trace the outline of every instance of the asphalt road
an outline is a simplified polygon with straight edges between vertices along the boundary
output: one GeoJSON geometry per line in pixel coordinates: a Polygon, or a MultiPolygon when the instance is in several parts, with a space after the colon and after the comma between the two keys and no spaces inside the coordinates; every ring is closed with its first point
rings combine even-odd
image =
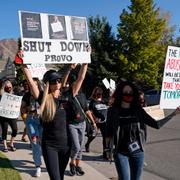
{"type": "MultiPolygon", "coordinates": [[[[148,127],[148,138],[147,143],[145,146],[145,161],[147,165],[144,167],[144,171],[146,171],[163,178],[163,179],[170,180],[180,180],[180,116],[176,116],[176,117],[166,124],[159,130],[153,129],[148,127]]],[[[117,176],[116,171],[114,167],[114,163],[111,164],[104,161],[100,155],[102,151],[102,139],[100,135],[98,135],[91,145],[91,153],[84,153],[84,159],[87,163],[95,168],[106,176],[110,178],[115,177],[117,176]],[[91,158],[88,157],[90,156],[91,158]]]]}

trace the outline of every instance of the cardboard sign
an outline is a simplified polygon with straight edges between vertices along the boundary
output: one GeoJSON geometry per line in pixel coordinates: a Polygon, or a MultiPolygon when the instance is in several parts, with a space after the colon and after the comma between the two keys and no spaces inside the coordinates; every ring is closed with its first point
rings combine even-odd
{"type": "Polygon", "coordinates": [[[176,109],[180,104],[180,48],[171,46],[168,46],[165,63],[163,79],[162,86],[160,102],[160,108],[165,109],[176,109]]]}
{"type": "Polygon", "coordinates": [[[19,17],[21,36],[22,48],[24,55],[23,60],[25,64],[37,63],[46,64],[55,64],[59,63],[63,64],[72,63],[90,63],[91,61],[90,56],[90,52],[86,50],[89,43],[87,22],[85,17],[79,17],[59,15],[40,13],[29,12],[19,11],[19,17]]]}
{"type": "Polygon", "coordinates": [[[0,116],[8,118],[14,119],[18,118],[20,114],[20,110],[22,98],[22,96],[18,96],[11,94],[7,93],[3,93],[2,98],[1,96],[0,107],[0,116]]]}
{"type": "Polygon", "coordinates": [[[27,65],[27,66],[30,71],[33,78],[37,78],[41,80],[43,79],[43,76],[47,70],[45,64],[30,64],[32,65],[27,65]]]}

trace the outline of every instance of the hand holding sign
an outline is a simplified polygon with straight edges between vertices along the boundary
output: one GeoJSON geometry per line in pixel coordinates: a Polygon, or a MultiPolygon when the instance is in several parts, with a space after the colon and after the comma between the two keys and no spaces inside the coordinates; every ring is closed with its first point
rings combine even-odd
{"type": "Polygon", "coordinates": [[[22,60],[23,56],[23,51],[21,50],[20,49],[15,58],[14,64],[15,63],[16,65],[20,65],[23,64],[23,58],[22,60]]]}

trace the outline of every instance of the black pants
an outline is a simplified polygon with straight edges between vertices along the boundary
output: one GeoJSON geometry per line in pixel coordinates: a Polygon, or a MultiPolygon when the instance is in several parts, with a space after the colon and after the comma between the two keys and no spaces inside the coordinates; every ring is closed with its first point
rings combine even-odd
{"type": "MultiPolygon", "coordinates": [[[[105,141],[106,135],[106,123],[97,123],[96,126],[97,124],[97,128],[99,128],[102,135],[102,139],[103,149],[103,154],[106,147],[106,139],[105,141]]],[[[89,138],[88,136],[88,139],[86,143],[87,146],[89,146],[92,141],[93,141],[95,137],[90,136],[89,138]]]]}
{"type": "Polygon", "coordinates": [[[64,178],[64,173],[69,160],[70,154],[70,148],[64,149],[56,149],[43,144],[42,147],[42,152],[46,166],[49,176],[51,180],[63,180],[64,178]]]}
{"type": "Polygon", "coordinates": [[[6,140],[7,138],[8,128],[8,126],[9,124],[12,130],[11,136],[14,137],[16,137],[17,133],[17,120],[16,119],[12,119],[1,117],[0,122],[1,120],[2,132],[2,140],[6,140]]]}

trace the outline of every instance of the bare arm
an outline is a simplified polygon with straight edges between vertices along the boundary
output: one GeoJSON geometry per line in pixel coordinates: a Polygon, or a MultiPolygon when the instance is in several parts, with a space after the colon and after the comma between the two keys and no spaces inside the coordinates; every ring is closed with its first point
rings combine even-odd
{"type": "Polygon", "coordinates": [[[72,87],[73,95],[74,98],[78,93],[80,89],[85,78],[86,72],[87,72],[88,64],[82,64],[81,68],[79,72],[77,80],[75,81],[72,87]]]}
{"type": "Polygon", "coordinates": [[[20,63],[22,67],[22,69],[23,71],[29,86],[31,92],[34,98],[37,99],[39,96],[39,90],[32,77],[31,73],[28,68],[26,64],[23,64],[23,51],[20,50],[17,54],[16,58],[17,56],[17,58],[21,59],[22,62],[20,63]]]}
{"type": "Polygon", "coordinates": [[[39,91],[38,87],[35,83],[32,77],[31,73],[27,67],[27,65],[23,64],[22,67],[23,73],[24,71],[25,76],[30,88],[30,90],[34,98],[37,99],[39,96],[39,91]]]}
{"type": "MultiPolygon", "coordinates": [[[[72,87],[73,98],[74,97],[78,94],[78,93],[80,89],[85,78],[86,73],[87,71],[88,65],[86,62],[84,65],[83,63],[79,72],[77,80],[75,81],[72,87]]],[[[91,47],[89,44],[86,48],[87,51],[90,52],[91,52],[91,47]]]]}
{"type": "Polygon", "coordinates": [[[65,87],[70,73],[72,69],[76,69],[74,68],[78,65],[76,64],[71,64],[64,76],[62,80],[62,87],[65,87]]]}
{"type": "Polygon", "coordinates": [[[91,121],[94,127],[96,127],[96,125],[94,117],[91,111],[89,110],[87,111],[86,112],[87,117],[91,120],[91,121]]]}

